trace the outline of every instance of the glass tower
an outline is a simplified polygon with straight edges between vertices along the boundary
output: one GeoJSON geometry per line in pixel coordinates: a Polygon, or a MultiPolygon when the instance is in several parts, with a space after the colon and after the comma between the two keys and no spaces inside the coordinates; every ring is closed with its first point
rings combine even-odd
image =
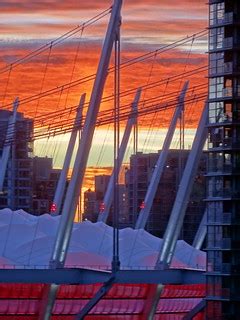
{"type": "Polygon", "coordinates": [[[240,0],[209,0],[209,110],[208,133],[208,151],[207,207],[208,211],[207,236],[207,296],[206,319],[210,320],[231,319],[240,319],[240,0]]]}

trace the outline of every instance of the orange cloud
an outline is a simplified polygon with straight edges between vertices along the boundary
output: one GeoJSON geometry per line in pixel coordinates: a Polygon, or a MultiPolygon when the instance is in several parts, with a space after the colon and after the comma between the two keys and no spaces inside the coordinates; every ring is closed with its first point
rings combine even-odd
{"type": "MultiPolygon", "coordinates": [[[[101,47],[98,42],[79,42],[75,41],[49,50],[30,61],[18,66],[10,72],[6,72],[0,78],[0,82],[3,92],[1,99],[1,105],[10,104],[17,96],[22,100],[54,88],[59,91],[55,94],[32,101],[26,104],[20,104],[20,110],[29,116],[42,115],[46,115],[54,111],[67,109],[78,104],[80,95],[85,92],[87,93],[87,102],[90,98],[90,93],[92,88],[93,80],[76,86],[68,90],[62,91],[61,89],[63,84],[83,78],[96,73],[101,47]]],[[[189,43],[188,50],[183,51],[175,49],[155,57],[123,69],[121,72],[121,92],[129,90],[175,76],[207,64],[207,55],[191,51],[191,43],[189,43]]],[[[170,95],[162,101],[171,100],[171,92],[175,92],[174,97],[180,88],[181,78],[177,81],[169,81],[166,86],[166,82],[146,91],[143,95],[141,99],[148,99],[158,97],[157,103],[161,101],[161,95],[170,95]]],[[[1,56],[0,64],[0,68],[23,56],[30,50],[34,48],[33,44],[23,46],[23,42],[18,45],[9,44],[5,46],[1,56]]],[[[123,62],[147,52],[147,48],[144,46],[128,45],[123,48],[121,58],[123,62]]],[[[207,82],[204,73],[200,73],[190,77],[190,87],[207,82]]],[[[109,74],[104,93],[104,98],[113,95],[113,74],[109,74]]],[[[121,101],[122,105],[130,104],[134,97],[134,91],[131,94],[123,97],[121,101]]],[[[106,103],[102,103],[101,110],[108,110],[113,108],[113,100],[106,103]]],[[[49,124],[53,125],[55,121],[60,121],[59,117],[56,115],[54,119],[49,118],[49,124]]],[[[66,114],[72,120],[75,114],[66,114]]],[[[198,110],[194,119],[199,116],[198,110]]],[[[164,122],[161,126],[165,126],[168,124],[164,122]]],[[[147,125],[146,118],[143,123],[147,125]]],[[[156,127],[160,125],[156,123],[156,127]]]]}
{"type": "MultiPolygon", "coordinates": [[[[87,101],[89,101],[92,88],[93,80],[75,86],[68,90],[61,90],[63,85],[95,74],[100,56],[102,42],[108,21],[108,17],[91,27],[86,29],[80,40],[80,33],[73,39],[55,47],[5,73],[1,73],[1,69],[26,55],[51,39],[55,38],[80,24],[111,5],[111,0],[66,1],[52,0],[33,1],[29,0],[2,0],[0,4],[0,82],[1,90],[0,105],[9,109],[13,100],[18,96],[20,101],[43,92],[56,88],[56,93],[24,104],[20,103],[19,111],[30,117],[39,116],[45,116],[44,128],[54,126],[61,122],[73,121],[75,114],[70,112],[72,106],[78,105],[81,93],[87,92],[87,101]],[[64,111],[64,117],[60,114],[64,111]],[[51,114],[56,111],[55,116],[51,114]]],[[[121,33],[122,39],[121,61],[125,62],[170,43],[176,40],[206,28],[207,22],[207,6],[204,1],[180,0],[125,0],[122,12],[123,20],[121,33]]],[[[203,38],[200,42],[190,42],[183,47],[176,48],[121,70],[121,92],[130,90],[184,73],[207,65],[206,44],[207,39],[203,38]]],[[[156,102],[161,103],[175,99],[185,80],[190,79],[190,87],[207,84],[206,71],[187,77],[182,76],[176,81],[171,80],[160,83],[142,94],[142,101],[156,98],[156,102]]],[[[139,117],[139,126],[149,129],[168,126],[173,110],[139,117]]],[[[196,127],[204,101],[197,101],[186,105],[186,127],[196,127]]],[[[83,192],[88,188],[93,188],[95,174],[110,174],[111,168],[88,168],[86,172],[83,192]]],[[[113,95],[113,74],[109,73],[103,96],[107,97],[113,95]]],[[[121,98],[121,106],[128,105],[133,101],[135,91],[121,98]]],[[[101,104],[100,113],[113,109],[113,100],[101,104]]],[[[194,97],[197,91],[189,90],[186,100],[194,97]]],[[[147,109],[151,107],[151,102],[140,107],[147,109]]]]}
{"type": "MultiPolygon", "coordinates": [[[[23,36],[27,38],[42,37],[48,37],[54,34],[56,35],[59,30],[66,30],[69,26],[78,25],[90,18],[101,11],[110,7],[113,1],[109,0],[95,1],[96,0],[82,1],[69,0],[67,1],[51,0],[39,1],[23,0],[21,1],[11,0],[0,1],[0,24],[1,34],[6,36],[7,33],[13,37],[19,37],[23,36]]],[[[149,31],[154,37],[158,34],[163,34],[172,30],[185,32],[183,24],[187,26],[187,32],[192,33],[199,28],[204,28],[207,24],[207,13],[208,7],[204,1],[178,0],[173,1],[161,0],[151,0],[145,1],[125,0],[123,4],[122,12],[123,22],[126,31],[134,31],[127,28],[132,24],[137,24],[133,34],[143,29],[145,35],[149,31]],[[156,29],[151,31],[151,26],[156,29]],[[167,24],[165,28],[163,24],[167,24]]],[[[127,32],[123,37],[131,35],[127,32]]],[[[93,34],[97,33],[92,29],[93,34]]]]}
{"type": "MultiPolygon", "coordinates": [[[[100,9],[112,5],[113,1],[109,0],[105,0],[99,1],[92,0],[77,2],[74,0],[63,1],[61,0],[44,0],[40,1],[22,0],[20,2],[16,0],[2,0],[0,4],[1,12],[24,12],[47,11],[56,10],[60,11],[77,10],[87,10],[100,9]]],[[[135,0],[127,0],[123,2],[123,6],[127,8],[133,8],[157,6],[162,10],[170,9],[171,10],[185,10],[187,7],[190,11],[198,9],[198,11],[205,12],[207,7],[205,1],[179,0],[174,0],[170,1],[166,0],[161,0],[161,4],[158,0],[137,0],[137,4],[135,0]]]]}
{"type": "MultiPolygon", "coordinates": [[[[65,91],[61,90],[63,84],[95,74],[97,67],[101,49],[101,42],[105,32],[107,19],[104,23],[99,22],[97,27],[93,26],[84,32],[81,41],[77,38],[47,51],[39,56],[0,76],[0,83],[2,90],[0,101],[1,105],[9,105],[17,95],[22,100],[29,97],[54,88],[59,88],[55,94],[20,105],[20,110],[29,116],[46,115],[56,110],[60,111],[77,105],[81,94],[85,92],[89,101],[93,81],[83,83],[65,91]]],[[[90,17],[93,13],[106,8],[112,3],[108,0],[100,1],[54,1],[48,0],[39,2],[30,0],[18,1],[9,0],[0,2],[0,16],[7,21],[7,16],[11,17],[11,23],[5,23],[0,36],[11,39],[0,42],[1,51],[0,58],[0,69],[10,63],[22,57],[32,50],[37,48],[46,41],[37,39],[65,33],[69,25],[79,24],[82,17],[90,17]]],[[[121,58],[123,62],[160,47],[172,41],[199,31],[205,28],[207,20],[207,6],[204,1],[195,2],[184,0],[179,1],[155,0],[143,1],[125,0],[123,8],[122,41],[122,51],[121,58]]],[[[172,50],[148,60],[134,65],[121,71],[121,91],[129,90],[179,74],[207,64],[207,58],[199,42],[189,42],[185,47],[172,50]]],[[[156,97],[167,95],[171,98],[171,92],[178,92],[184,78],[159,85],[143,94],[142,99],[148,99],[156,97]]],[[[190,87],[206,83],[205,73],[200,73],[190,77],[190,87]]],[[[113,75],[109,74],[104,93],[105,97],[113,94],[113,75]]],[[[195,108],[187,122],[187,126],[195,126],[199,117],[199,108],[195,108]]],[[[161,116],[161,123],[155,118],[154,126],[167,126],[169,121],[171,112],[167,112],[165,116],[161,116]]],[[[122,105],[131,104],[135,92],[121,99],[122,105]]],[[[153,122],[151,117],[143,117],[139,119],[139,123],[146,126],[153,122]]],[[[110,110],[113,106],[113,101],[102,103],[101,110],[110,110]]],[[[45,125],[53,125],[61,120],[56,114],[54,119],[49,118],[45,125]]],[[[74,114],[68,114],[65,118],[73,119],[74,114]]],[[[206,38],[202,41],[206,46],[206,38]]]]}

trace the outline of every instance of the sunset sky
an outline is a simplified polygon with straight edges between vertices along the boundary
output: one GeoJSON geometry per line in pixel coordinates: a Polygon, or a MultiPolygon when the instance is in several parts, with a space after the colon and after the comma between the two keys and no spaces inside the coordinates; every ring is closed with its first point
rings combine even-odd
{"type": "MultiPolygon", "coordinates": [[[[83,92],[87,92],[87,101],[89,101],[93,81],[76,86],[69,90],[59,91],[53,95],[23,104],[21,100],[57,87],[61,88],[63,84],[94,74],[96,70],[102,43],[104,37],[109,15],[68,40],[13,68],[5,68],[15,61],[23,57],[30,52],[51,41],[91,18],[111,6],[111,0],[67,0],[45,0],[41,1],[29,0],[2,0],[0,4],[0,83],[1,87],[0,106],[9,109],[12,102],[18,95],[20,99],[20,105],[19,110],[31,117],[46,116],[43,124],[47,127],[62,120],[57,114],[48,117],[49,112],[67,110],[78,104],[80,96],[83,92]]],[[[121,61],[125,62],[140,55],[160,48],[175,41],[198,32],[206,28],[208,16],[206,1],[198,0],[125,0],[123,3],[121,36],[122,48],[121,61]]],[[[121,91],[132,89],[203,66],[207,64],[207,35],[189,43],[122,70],[121,91]]],[[[168,111],[157,114],[153,117],[143,117],[139,118],[140,130],[140,151],[156,151],[161,148],[162,141],[172,113],[168,111]]],[[[89,166],[108,166],[112,164],[112,158],[110,154],[112,149],[112,126],[99,127],[93,143],[89,166]]],[[[55,166],[61,166],[66,141],[69,136],[65,135],[50,141],[43,140],[35,142],[35,150],[38,155],[49,155],[55,157],[55,166]]],[[[153,97],[169,94],[169,97],[158,101],[163,102],[171,97],[171,93],[180,91],[184,78],[178,81],[165,83],[144,93],[141,100],[146,100],[153,97]]],[[[187,136],[189,146],[204,102],[197,102],[189,107],[186,118],[187,136]]],[[[206,73],[200,73],[189,78],[191,87],[197,85],[206,83],[206,73]]],[[[111,73],[107,81],[104,93],[104,97],[113,95],[113,78],[111,73]]],[[[122,99],[121,104],[130,104],[134,97],[134,93],[122,99]]],[[[112,101],[101,105],[101,111],[112,108],[112,101]]],[[[75,114],[68,112],[62,118],[73,118],[75,114]]],[[[177,137],[172,145],[177,147],[177,137]]],[[[192,90],[189,95],[194,95],[192,90]]]]}

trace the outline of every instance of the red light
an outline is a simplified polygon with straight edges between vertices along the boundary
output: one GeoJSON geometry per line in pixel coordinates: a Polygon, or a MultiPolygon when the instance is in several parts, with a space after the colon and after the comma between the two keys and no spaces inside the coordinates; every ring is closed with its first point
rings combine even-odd
{"type": "Polygon", "coordinates": [[[145,207],[145,202],[143,200],[140,206],[140,209],[144,209],[145,207]]]}
{"type": "Polygon", "coordinates": [[[100,213],[103,213],[105,210],[105,206],[104,202],[101,202],[100,205],[100,213]]]}
{"type": "Polygon", "coordinates": [[[52,203],[50,211],[52,212],[50,213],[52,213],[56,212],[57,208],[56,204],[54,203],[52,203]]]}

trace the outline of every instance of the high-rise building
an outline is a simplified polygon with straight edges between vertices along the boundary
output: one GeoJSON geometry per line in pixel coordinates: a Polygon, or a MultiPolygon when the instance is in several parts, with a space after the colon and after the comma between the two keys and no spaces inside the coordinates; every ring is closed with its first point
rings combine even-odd
{"type": "MultiPolygon", "coordinates": [[[[108,184],[110,180],[111,175],[96,175],[95,178],[95,192],[90,189],[84,192],[84,218],[93,222],[97,221],[99,213],[104,210],[104,202],[103,202],[105,194],[107,190],[108,184]]],[[[120,227],[125,225],[126,217],[126,189],[124,184],[118,184],[119,204],[119,208],[118,212],[119,216],[119,223],[120,227]]],[[[111,207],[109,216],[107,222],[110,225],[112,225],[112,207],[111,207]]]]}
{"type": "Polygon", "coordinates": [[[99,211],[99,203],[96,196],[97,194],[96,192],[91,190],[92,189],[88,189],[88,190],[84,192],[84,212],[83,219],[85,220],[89,220],[96,223],[98,215],[99,211]]]}
{"type": "Polygon", "coordinates": [[[35,215],[39,215],[50,212],[58,182],[62,170],[53,168],[53,159],[46,157],[34,157],[33,160],[33,208],[32,213],[35,215]]]}
{"type": "Polygon", "coordinates": [[[240,187],[240,67],[240,0],[209,0],[209,7],[210,14],[209,27],[209,112],[208,135],[208,171],[207,210],[208,214],[207,239],[207,298],[206,319],[213,319],[217,320],[224,319],[239,319],[240,313],[240,187]]]}
{"type": "MultiPolygon", "coordinates": [[[[146,226],[146,230],[158,237],[163,237],[175,199],[177,193],[184,167],[190,152],[189,150],[170,150],[168,156],[165,168],[156,192],[148,221],[146,226]]],[[[131,156],[129,169],[126,173],[126,181],[128,205],[128,225],[134,227],[139,213],[149,186],[155,166],[159,157],[159,153],[144,154],[139,152],[135,155],[131,156]]],[[[203,152],[199,165],[197,174],[186,213],[182,230],[180,237],[191,244],[194,238],[199,223],[204,212],[205,204],[203,201],[205,197],[205,180],[204,176],[206,167],[206,154],[203,152]]]]}
{"type": "MultiPolygon", "coordinates": [[[[3,191],[0,195],[0,208],[10,208],[13,210],[22,209],[29,212],[32,210],[32,171],[33,165],[32,158],[33,146],[31,140],[33,132],[33,120],[24,117],[22,113],[17,113],[17,120],[16,120],[14,136],[11,146],[10,156],[8,161],[6,173],[4,182],[3,191]]],[[[1,158],[6,136],[9,119],[12,115],[12,112],[4,110],[0,110],[0,156],[1,158]]]]}
{"type": "Polygon", "coordinates": [[[97,200],[102,201],[104,197],[105,193],[107,189],[110,178],[110,175],[98,175],[96,176],[95,177],[95,186],[96,198],[97,200]]]}
{"type": "MultiPolygon", "coordinates": [[[[27,212],[37,215],[49,212],[52,204],[57,184],[61,170],[53,169],[52,158],[42,157],[33,157],[33,144],[32,140],[33,132],[33,119],[25,118],[22,113],[17,113],[16,121],[13,140],[11,144],[11,148],[4,182],[3,191],[0,195],[0,209],[7,208],[14,210],[22,209],[27,212]]],[[[6,137],[9,119],[12,115],[11,111],[0,110],[0,158],[2,155],[3,149],[6,137]]]]}
{"type": "Polygon", "coordinates": [[[91,220],[89,221],[95,222],[97,221],[99,212],[101,208],[105,193],[107,189],[110,178],[110,175],[98,175],[94,177],[95,183],[95,187],[94,185],[95,192],[90,189],[89,189],[85,192],[84,193],[84,219],[91,220]]]}

